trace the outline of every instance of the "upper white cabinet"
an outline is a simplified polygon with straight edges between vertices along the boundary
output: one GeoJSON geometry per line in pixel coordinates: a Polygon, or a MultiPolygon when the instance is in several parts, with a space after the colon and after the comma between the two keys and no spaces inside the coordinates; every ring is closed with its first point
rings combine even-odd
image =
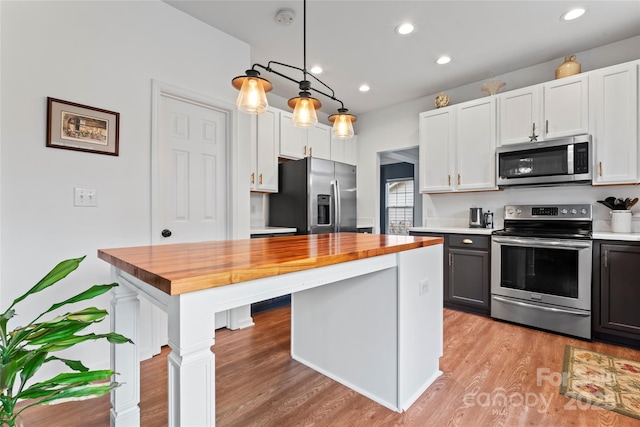
{"type": "Polygon", "coordinates": [[[542,140],[588,133],[589,112],[588,114],[589,98],[588,75],[582,74],[577,76],[567,77],[541,84],[508,92],[498,95],[499,123],[499,145],[502,145],[542,140]]]}
{"type": "Polygon", "coordinates": [[[594,185],[640,183],[639,169],[640,161],[639,157],[638,122],[639,112],[638,107],[639,71],[640,61],[595,70],[589,74],[590,122],[590,133],[592,134],[594,150],[594,177],[593,181],[594,185]]]}
{"type": "Polygon", "coordinates": [[[344,163],[353,165],[357,165],[357,135],[349,139],[343,139],[331,138],[331,160],[344,163]]]}
{"type": "Polygon", "coordinates": [[[582,134],[588,133],[588,95],[588,75],[576,75],[578,76],[567,77],[548,82],[544,84],[544,133],[545,139],[582,134]]]}
{"type": "Polygon", "coordinates": [[[421,113],[419,117],[419,149],[420,165],[419,169],[420,177],[420,192],[441,192],[453,190],[451,173],[454,153],[454,114],[454,107],[452,106],[421,113]]]}
{"type": "Polygon", "coordinates": [[[280,137],[280,129],[279,110],[272,108],[268,108],[266,112],[252,117],[251,126],[251,175],[250,187],[251,191],[268,192],[278,192],[278,164],[277,160],[280,137]]]}
{"type": "Polygon", "coordinates": [[[533,135],[540,140],[541,139],[541,121],[542,113],[540,101],[542,97],[542,86],[535,86],[511,91],[498,95],[499,123],[500,123],[499,136],[500,145],[528,142],[533,140],[533,135]]]}
{"type": "Polygon", "coordinates": [[[495,172],[496,114],[495,97],[488,97],[420,114],[420,192],[472,191],[495,189],[495,172]]]}
{"type": "Polygon", "coordinates": [[[284,111],[280,111],[280,157],[292,159],[299,159],[310,156],[327,159],[331,159],[331,127],[321,123],[317,123],[316,125],[305,130],[294,126],[292,119],[294,114],[284,111]]]}
{"type": "Polygon", "coordinates": [[[465,191],[495,189],[496,170],[495,165],[496,131],[496,113],[495,98],[494,96],[464,103],[457,106],[456,117],[456,189],[465,191]]]}

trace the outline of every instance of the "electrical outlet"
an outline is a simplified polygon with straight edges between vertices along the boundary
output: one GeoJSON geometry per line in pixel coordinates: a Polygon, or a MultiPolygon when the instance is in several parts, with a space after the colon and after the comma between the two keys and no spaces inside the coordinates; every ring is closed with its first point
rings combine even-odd
{"type": "Polygon", "coordinates": [[[426,279],[419,282],[419,295],[421,295],[429,291],[429,284],[428,279],[426,279]]]}
{"type": "Polygon", "coordinates": [[[74,190],[74,206],[79,207],[97,207],[97,193],[96,189],[78,188],[77,186],[74,190]]]}

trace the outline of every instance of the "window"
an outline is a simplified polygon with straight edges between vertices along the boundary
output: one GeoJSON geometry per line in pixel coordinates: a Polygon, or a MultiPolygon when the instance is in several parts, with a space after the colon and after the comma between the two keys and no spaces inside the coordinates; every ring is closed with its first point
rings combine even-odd
{"type": "Polygon", "coordinates": [[[387,234],[409,234],[409,229],[413,227],[414,205],[414,183],[413,179],[398,179],[394,180],[390,179],[386,183],[387,229],[387,234]]]}

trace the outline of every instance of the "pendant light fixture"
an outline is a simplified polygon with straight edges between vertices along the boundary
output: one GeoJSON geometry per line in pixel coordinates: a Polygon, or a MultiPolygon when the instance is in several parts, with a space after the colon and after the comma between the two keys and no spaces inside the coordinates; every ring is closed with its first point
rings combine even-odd
{"type": "Polygon", "coordinates": [[[332,134],[334,138],[345,139],[351,138],[354,134],[352,123],[356,121],[356,117],[348,112],[343,103],[335,97],[333,89],[307,71],[306,62],[306,0],[303,0],[303,68],[298,67],[270,60],[266,66],[256,63],[242,76],[238,76],[232,80],[232,85],[240,91],[236,103],[239,110],[246,113],[255,114],[260,114],[267,110],[268,104],[266,95],[272,88],[271,82],[261,77],[256,68],[260,68],[266,71],[277,75],[298,84],[300,92],[297,97],[291,98],[288,102],[289,107],[293,109],[293,125],[304,129],[314,125],[318,122],[316,111],[322,107],[319,100],[311,96],[311,91],[315,92],[340,103],[337,114],[329,116],[329,121],[333,123],[332,134]],[[273,69],[272,65],[287,67],[302,72],[302,80],[297,80],[273,69]],[[311,86],[308,75],[325,87],[331,93],[327,93],[311,86]]]}

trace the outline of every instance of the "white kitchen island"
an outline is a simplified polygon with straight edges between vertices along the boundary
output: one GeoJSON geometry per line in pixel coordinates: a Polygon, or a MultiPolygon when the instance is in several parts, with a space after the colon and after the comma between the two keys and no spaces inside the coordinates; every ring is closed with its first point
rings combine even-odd
{"type": "MultiPolygon", "coordinates": [[[[112,290],[111,326],[113,330],[138,341],[139,295],[143,295],[168,314],[169,330],[168,426],[215,426],[215,395],[214,320],[216,312],[292,293],[292,324],[291,353],[293,358],[395,411],[406,410],[440,374],[439,359],[442,354],[442,238],[342,233],[332,234],[168,245],[99,250],[99,257],[112,265],[113,278],[121,285],[112,290]]],[[[111,424],[117,426],[140,425],[140,362],[135,345],[112,345],[111,357],[112,369],[121,374],[115,379],[125,384],[112,392],[111,424]]]]}

